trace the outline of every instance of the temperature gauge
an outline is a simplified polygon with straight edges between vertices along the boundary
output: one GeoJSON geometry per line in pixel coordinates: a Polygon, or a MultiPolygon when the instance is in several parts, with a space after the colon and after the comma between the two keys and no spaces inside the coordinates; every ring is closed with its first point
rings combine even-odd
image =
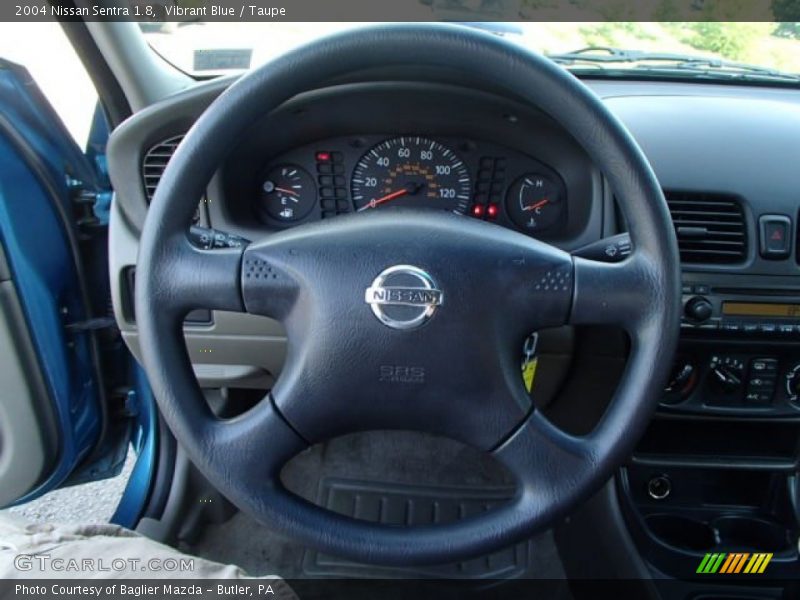
{"type": "Polygon", "coordinates": [[[262,181],[259,199],[257,206],[259,214],[281,222],[295,222],[306,217],[315,205],[317,200],[316,188],[313,178],[302,168],[292,165],[283,165],[271,169],[262,181]]]}
{"type": "Polygon", "coordinates": [[[506,201],[508,215],[517,227],[529,233],[538,232],[550,228],[561,221],[565,212],[563,197],[562,186],[552,178],[544,175],[531,173],[523,176],[516,180],[508,190],[506,201]]]}

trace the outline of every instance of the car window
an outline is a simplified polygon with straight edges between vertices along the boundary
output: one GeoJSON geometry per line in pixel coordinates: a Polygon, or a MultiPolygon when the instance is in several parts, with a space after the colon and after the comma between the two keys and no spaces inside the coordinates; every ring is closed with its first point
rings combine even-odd
{"type": "MultiPolygon", "coordinates": [[[[524,47],[553,57],[568,69],[604,76],[636,74],[691,79],[726,79],[795,82],[800,74],[800,27],[795,23],[755,22],[665,22],[464,22],[459,25],[484,30],[524,47]]],[[[329,34],[373,23],[213,22],[190,20],[140,24],[144,36],[154,51],[185,72],[198,76],[212,76],[257,66],[298,46],[329,34]]]]}
{"type": "Polygon", "coordinates": [[[60,25],[56,22],[21,23],[16,22],[0,22],[0,57],[26,67],[81,149],[85,150],[98,97],[92,81],[60,25]],[[35,38],[36,44],[30,43],[35,38]]]}

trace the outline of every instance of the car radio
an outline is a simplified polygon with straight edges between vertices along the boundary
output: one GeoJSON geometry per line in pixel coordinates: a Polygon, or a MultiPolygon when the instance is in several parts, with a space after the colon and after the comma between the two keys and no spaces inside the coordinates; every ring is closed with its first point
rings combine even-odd
{"type": "Polygon", "coordinates": [[[715,330],[725,333],[735,333],[764,336],[800,336],[800,289],[783,288],[779,289],[715,287],[699,284],[685,285],[683,287],[683,313],[681,327],[685,330],[715,330]]]}

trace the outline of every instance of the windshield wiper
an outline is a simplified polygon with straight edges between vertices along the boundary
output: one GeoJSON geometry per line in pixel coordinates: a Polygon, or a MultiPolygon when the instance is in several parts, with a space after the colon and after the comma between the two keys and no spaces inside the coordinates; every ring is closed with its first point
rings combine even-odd
{"type": "Polygon", "coordinates": [[[632,71],[659,74],[706,76],[710,78],[720,78],[759,81],[777,81],[800,82],[800,75],[763,67],[721,59],[672,53],[665,53],[629,50],[607,47],[588,47],[572,52],[547,55],[550,59],[566,67],[578,69],[587,67],[604,71],[613,70],[615,65],[627,64],[625,71],[632,71]]]}

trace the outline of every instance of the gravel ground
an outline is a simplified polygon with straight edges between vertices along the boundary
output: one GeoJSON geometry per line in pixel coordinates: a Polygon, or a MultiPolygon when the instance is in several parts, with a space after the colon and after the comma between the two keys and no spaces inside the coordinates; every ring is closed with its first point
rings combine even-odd
{"type": "Polygon", "coordinates": [[[136,456],[130,450],[123,469],[118,476],[104,480],[55,490],[31,502],[0,511],[0,514],[9,514],[30,522],[41,523],[83,523],[108,522],[112,516],[122,495],[134,465],[136,456]]]}

